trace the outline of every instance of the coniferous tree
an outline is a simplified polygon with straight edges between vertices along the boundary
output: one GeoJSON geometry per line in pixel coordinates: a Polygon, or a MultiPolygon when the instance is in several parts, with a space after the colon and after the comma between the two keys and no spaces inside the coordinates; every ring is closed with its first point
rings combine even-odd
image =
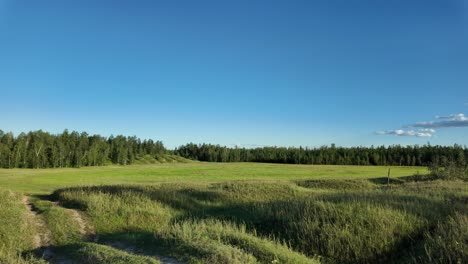
{"type": "Polygon", "coordinates": [[[229,148],[219,145],[201,144],[199,145],[190,143],[176,149],[175,153],[185,158],[203,161],[216,162],[257,162],[280,163],[303,164],[356,165],[382,165],[427,166],[434,162],[440,163],[449,160],[457,161],[459,164],[466,163],[466,158],[468,153],[468,149],[457,145],[453,146],[408,146],[404,147],[397,145],[385,147],[381,146],[376,148],[356,147],[344,148],[333,145],[329,147],[325,146],[318,148],[302,148],[267,147],[250,149],[242,148],[229,148]]]}
{"type": "Polygon", "coordinates": [[[89,135],[85,132],[79,133],[75,131],[70,132],[66,129],[62,134],[54,135],[40,130],[27,133],[22,133],[15,137],[12,133],[6,133],[0,130],[0,168],[47,168],[93,166],[105,165],[109,162],[125,165],[133,163],[140,156],[149,155],[155,158],[167,152],[161,141],[146,140],[142,141],[135,137],[128,137],[120,136],[106,138],[98,135],[89,135]]]}

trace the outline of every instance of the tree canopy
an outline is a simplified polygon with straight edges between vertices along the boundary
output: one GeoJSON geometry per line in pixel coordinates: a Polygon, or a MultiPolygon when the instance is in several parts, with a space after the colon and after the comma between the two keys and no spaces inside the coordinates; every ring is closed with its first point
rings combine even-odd
{"type": "MultiPolygon", "coordinates": [[[[190,143],[175,149],[173,153],[189,159],[212,162],[253,162],[303,164],[338,165],[388,165],[411,166],[429,166],[433,164],[444,164],[449,161],[465,167],[468,160],[468,148],[458,145],[450,146],[428,145],[402,146],[398,145],[373,147],[338,147],[334,145],[315,148],[291,147],[231,148],[224,146],[209,144],[198,144],[190,143]]],[[[14,136],[12,132],[6,133],[0,130],[0,168],[51,168],[93,166],[112,164],[130,165],[140,157],[148,155],[155,158],[168,152],[161,141],[154,141],[150,139],[141,140],[135,136],[130,137],[121,135],[106,137],[99,135],[90,135],[86,132],[66,131],[59,134],[52,134],[41,130],[24,133],[14,136]]]]}
{"type": "Polygon", "coordinates": [[[98,166],[111,163],[124,165],[133,163],[138,156],[149,155],[154,157],[164,154],[166,150],[161,141],[146,140],[142,140],[136,137],[126,137],[121,135],[115,136],[111,136],[107,138],[99,135],[90,135],[84,131],[80,133],[75,131],[71,132],[67,130],[59,134],[51,134],[42,130],[19,134],[18,136],[14,136],[12,132],[6,133],[0,130],[0,168],[52,168],[67,167],[98,166]]]}
{"type": "Polygon", "coordinates": [[[289,147],[266,147],[249,149],[245,148],[229,148],[224,146],[208,144],[197,144],[189,143],[176,149],[175,152],[183,157],[200,161],[217,162],[254,162],[277,163],[302,164],[341,165],[387,165],[410,166],[427,166],[433,163],[441,164],[448,160],[458,161],[461,164],[466,164],[466,157],[468,157],[468,149],[459,145],[449,146],[433,146],[429,145],[417,146],[400,146],[400,145],[372,147],[337,147],[333,144],[330,146],[324,146],[317,148],[289,147]]]}

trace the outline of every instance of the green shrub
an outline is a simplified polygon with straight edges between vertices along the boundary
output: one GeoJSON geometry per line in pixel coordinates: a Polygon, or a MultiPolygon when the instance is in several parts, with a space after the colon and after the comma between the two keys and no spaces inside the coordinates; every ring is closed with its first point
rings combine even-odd
{"type": "Polygon", "coordinates": [[[431,176],[435,179],[439,179],[448,180],[457,179],[468,180],[468,165],[465,163],[450,161],[445,161],[441,163],[433,163],[429,168],[431,176]]]}

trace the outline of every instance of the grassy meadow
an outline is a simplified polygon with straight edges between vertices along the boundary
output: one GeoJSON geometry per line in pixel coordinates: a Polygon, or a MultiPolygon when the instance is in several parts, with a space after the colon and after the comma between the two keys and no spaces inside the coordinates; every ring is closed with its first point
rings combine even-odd
{"type": "Polygon", "coordinates": [[[391,167],[391,182],[387,184],[387,167],[291,165],[247,163],[212,163],[191,162],[187,163],[144,164],[127,166],[88,167],[76,169],[18,169],[0,170],[0,263],[467,263],[468,257],[468,184],[460,180],[428,180],[423,177],[410,177],[417,173],[426,174],[427,169],[419,167],[391,167]]]}
{"type": "MultiPolygon", "coordinates": [[[[0,186],[7,189],[28,194],[48,194],[56,189],[65,187],[116,184],[137,184],[150,185],[171,182],[177,183],[182,182],[207,183],[235,180],[287,181],[298,179],[358,179],[386,177],[388,167],[382,166],[349,166],[268,164],[264,163],[223,163],[187,162],[148,164],[142,164],[127,166],[109,165],[111,166],[54,169],[0,169],[0,186]]],[[[418,172],[422,174],[427,173],[427,169],[423,167],[391,167],[391,177],[409,176],[418,172]]]]}

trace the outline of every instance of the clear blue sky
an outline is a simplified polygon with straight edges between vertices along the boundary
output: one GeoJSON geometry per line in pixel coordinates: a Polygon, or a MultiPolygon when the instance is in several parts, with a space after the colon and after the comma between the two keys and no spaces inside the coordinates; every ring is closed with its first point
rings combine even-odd
{"type": "Polygon", "coordinates": [[[393,144],[468,144],[468,0],[389,0],[258,1],[254,0],[226,1],[187,0],[149,1],[88,0],[66,1],[0,0],[0,129],[16,132],[41,129],[55,133],[67,129],[107,135],[122,134],[162,140],[170,148],[189,142],[205,142],[233,145],[317,146],[334,143],[342,146],[393,144]]]}

